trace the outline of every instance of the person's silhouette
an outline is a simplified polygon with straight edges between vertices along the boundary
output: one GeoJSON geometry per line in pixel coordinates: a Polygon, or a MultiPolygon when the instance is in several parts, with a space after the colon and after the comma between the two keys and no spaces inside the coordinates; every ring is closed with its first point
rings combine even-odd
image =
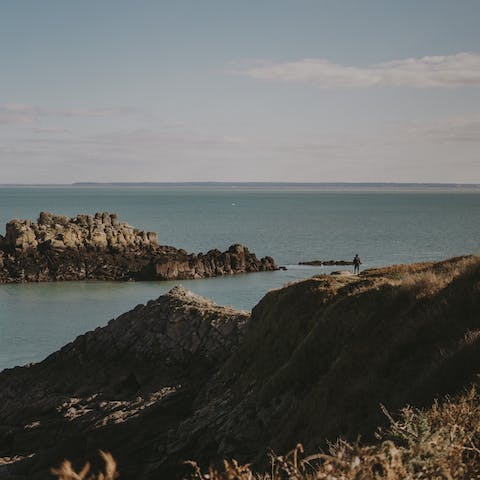
{"type": "Polygon", "coordinates": [[[361,262],[360,258],[358,254],[356,254],[353,260],[354,270],[354,274],[359,274],[361,262]]]}

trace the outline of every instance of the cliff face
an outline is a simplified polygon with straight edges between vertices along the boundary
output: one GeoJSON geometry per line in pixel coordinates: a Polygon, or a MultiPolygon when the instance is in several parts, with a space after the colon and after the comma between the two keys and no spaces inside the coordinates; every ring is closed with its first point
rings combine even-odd
{"type": "Polygon", "coordinates": [[[7,223],[5,237],[0,237],[0,283],[35,281],[98,279],[105,280],[164,280],[201,278],[221,275],[272,270],[277,268],[273,259],[269,257],[259,259],[245,247],[238,245],[231,246],[227,252],[212,250],[205,254],[189,254],[183,250],[168,246],[158,245],[156,233],[138,230],[123,222],[119,222],[117,215],[106,212],[89,215],[79,215],[73,218],[41,212],[37,223],[27,220],[13,220],[7,223]]]}
{"type": "Polygon", "coordinates": [[[205,463],[231,457],[244,462],[261,462],[270,448],[283,453],[301,441],[311,451],[338,437],[372,439],[375,427],[386,422],[379,405],[383,404],[393,413],[406,404],[428,406],[436,396],[457,392],[476,379],[480,371],[480,257],[464,257],[437,263],[409,265],[366,271],[359,275],[324,275],[295,283],[267,294],[253,311],[251,317],[215,305],[179,289],[145,306],[140,306],[101,329],[86,334],[37,365],[9,370],[0,374],[0,454],[8,462],[0,470],[0,474],[44,479],[46,468],[66,457],[78,462],[95,458],[98,447],[112,452],[119,461],[122,478],[180,478],[184,460],[193,458],[205,463]]]}
{"type": "Polygon", "coordinates": [[[123,444],[140,461],[148,461],[150,446],[155,438],[167,438],[169,431],[190,409],[192,399],[204,380],[213,374],[237,346],[243,336],[248,314],[219,306],[208,300],[176,287],[166,295],[142,305],[112,321],[106,326],[81,336],[37,365],[6,370],[0,373],[0,478],[7,478],[10,473],[28,478],[46,478],[48,467],[53,458],[77,456],[79,452],[94,452],[98,441],[106,444],[112,442],[121,450],[123,444]],[[14,457],[13,470],[1,464],[14,457]]]}

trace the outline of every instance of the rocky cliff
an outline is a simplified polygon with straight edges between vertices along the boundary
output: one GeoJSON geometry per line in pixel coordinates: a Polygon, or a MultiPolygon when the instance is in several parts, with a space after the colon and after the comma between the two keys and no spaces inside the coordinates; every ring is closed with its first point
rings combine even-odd
{"type": "Polygon", "coordinates": [[[118,220],[118,215],[106,212],[89,215],[78,215],[73,218],[41,212],[37,223],[27,220],[13,220],[7,223],[5,237],[0,236],[0,283],[36,281],[98,279],[105,280],[163,280],[200,278],[231,274],[273,270],[277,268],[271,256],[259,259],[243,245],[232,245],[227,251],[211,250],[205,254],[189,254],[184,250],[157,244],[157,233],[142,231],[118,220]]]}
{"type": "Polygon", "coordinates": [[[221,306],[176,286],[166,295],[142,305],[112,321],[106,326],[81,336],[38,364],[6,370],[0,374],[0,458],[0,479],[15,474],[14,478],[45,478],[47,467],[54,458],[77,456],[77,452],[94,452],[98,441],[106,444],[112,441],[121,448],[122,443],[138,461],[147,461],[150,451],[149,445],[156,437],[166,439],[178,422],[191,408],[192,399],[204,380],[212,375],[238,345],[244,333],[249,314],[221,306]]]}
{"type": "Polygon", "coordinates": [[[44,478],[48,467],[67,457],[80,465],[87,459],[95,459],[98,448],[111,451],[118,460],[121,478],[180,478],[184,472],[183,460],[195,458],[206,464],[229,456],[259,465],[270,448],[283,453],[302,441],[309,451],[339,437],[372,439],[375,427],[386,421],[379,407],[382,403],[393,413],[406,404],[426,406],[437,396],[456,392],[477,379],[480,369],[480,257],[464,257],[437,263],[398,266],[367,271],[359,275],[324,275],[301,281],[268,293],[249,316],[220,306],[178,288],[157,300],[138,307],[101,328],[80,337],[39,364],[7,370],[0,374],[0,452],[4,465],[0,467],[0,478],[44,478]]]}

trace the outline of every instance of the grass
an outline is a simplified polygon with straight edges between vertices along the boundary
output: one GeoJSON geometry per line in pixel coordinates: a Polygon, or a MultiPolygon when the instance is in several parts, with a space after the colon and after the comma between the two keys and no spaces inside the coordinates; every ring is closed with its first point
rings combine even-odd
{"type": "Polygon", "coordinates": [[[99,451],[100,455],[104,462],[104,472],[91,473],[90,463],[86,463],[80,471],[75,471],[70,461],[64,460],[58,468],[52,468],[51,473],[59,480],[115,480],[119,476],[116,463],[112,455],[107,452],[99,451]]]}
{"type": "Polygon", "coordinates": [[[191,480],[311,480],[315,479],[336,480],[462,480],[480,478],[480,396],[476,388],[472,389],[453,400],[447,398],[441,403],[437,402],[429,409],[405,408],[398,419],[394,419],[386,410],[385,413],[391,422],[387,428],[377,431],[378,443],[367,445],[339,440],[325,452],[307,455],[301,444],[285,456],[271,455],[270,470],[261,474],[253,472],[249,465],[242,465],[234,460],[225,461],[221,469],[210,468],[203,473],[195,462],[189,462],[192,467],[191,480]]]}

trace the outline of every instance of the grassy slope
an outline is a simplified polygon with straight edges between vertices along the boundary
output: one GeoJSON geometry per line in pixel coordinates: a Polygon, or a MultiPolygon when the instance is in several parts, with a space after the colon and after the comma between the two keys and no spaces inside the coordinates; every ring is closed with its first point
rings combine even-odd
{"type": "Polygon", "coordinates": [[[255,309],[243,345],[230,361],[224,374],[236,376],[237,395],[251,395],[249,403],[256,403],[257,417],[268,419],[262,426],[267,432],[264,447],[271,447],[278,451],[286,451],[302,440],[309,449],[325,446],[325,439],[341,437],[353,440],[359,435],[371,439],[376,426],[384,422],[385,418],[379,407],[381,403],[394,412],[407,404],[422,406],[430,405],[435,397],[456,392],[475,378],[480,369],[480,257],[464,257],[433,264],[418,264],[367,271],[361,277],[322,277],[306,280],[268,294],[255,309]]]}
{"type": "MultiPolygon", "coordinates": [[[[270,448],[277,452],[286,452],[302,441],[308,453],[328,450],[328,439],[343,438],[328,453],[301,460],[298,449],[290,456],[276,458],[269,478],[385,479],[416,478],[474,479],[480,469],[480,397],[475,390],[438,405],[433,400],[448,394],[456,395],[477,379],[480,369],[480,257],[470,256],[434,263],[395,266],[367,271],[360,276],[326,276],[305,280],[267,294],[254,311],[243,343],[197,400],[197,405],[215,404],[215,397],[228,398],[217,417],[210,415],[206,406],[207,426],[202,427],[182,458],[199,458],[203,464],[213,460],[212,453],[260,465],[270,448]],[[394,413],[411,404],[397,421],[390,421],[379,405],[394,413]],[[379,425],[383,430],[380,440],[374,436],[379,425]],[[221,445],[231,445],[238,450],[229,450],[221,445]]],[[[251,468],[228,462],[225,471],[211,471],[208,478],[197,469],[196,478],[251,480],[251,468]]]]}

